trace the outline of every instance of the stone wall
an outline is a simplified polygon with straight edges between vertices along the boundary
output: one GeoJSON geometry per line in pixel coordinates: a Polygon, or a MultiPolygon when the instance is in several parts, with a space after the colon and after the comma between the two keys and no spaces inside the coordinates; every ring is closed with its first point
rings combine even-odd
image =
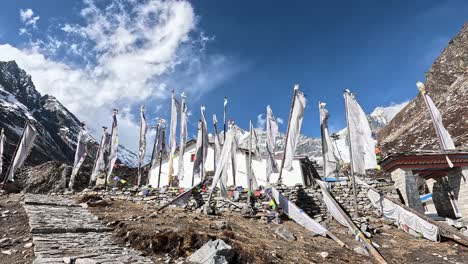
{"type": "MultiPolygon", "coordinates": [[[[177,188],[157,189],[146,190],[133,188],[120,190],[115,188],[109,191],[99,191],[85,190],[79,195],[96,195],[109,198],[131,201],[137,203],[158,207],[169,202],[183,191],[177,188]],[[146,196],[142,194],[147,192],[146,196]]],[[[321,222],[327,218],[327,208],[322,198],[322,194],[318,186],[304,187],[300,185],[290,187],[284,186],[275,186],[281,193],[293,202],[316,221],[321,222]]],[[[351,215],[354,211],[354,207],[352,185],[350,181],[343,181],[328,184],[330,191],[343,208],[351,215]]],[[[247,202],[247,191],[236,192],[233,187],[228,190],[234,202],[229,202],[222,198],[216,192],[213,196],[217,209],[221,212],[229,211],[240,212],[243,204],[247,202]]],[[[357,191],[358,209],[361,214],[372,215],[375,211],[367,197],[367,188],[357,184],[357,191]]],[[[383,181],[371,180],[365,181],[370,185],[393,197],[398,197],[394,188],[392,180],[388,179],[383,181]]],[[[197,194],[191,197],[186,208],[195,210],[201,204],[207,201],[209,192],[203,189],[198,189],[197,194]]],[[[255,208],[260,209],[265,208],[269,203],[269,198],[267,194],[263,192],[256,192],[256,199],[255,208]]]]}

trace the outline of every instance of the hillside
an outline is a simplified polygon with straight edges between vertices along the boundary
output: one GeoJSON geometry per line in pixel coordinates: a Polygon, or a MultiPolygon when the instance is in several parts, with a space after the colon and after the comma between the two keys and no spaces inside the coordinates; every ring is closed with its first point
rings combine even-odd
{"type": "MultiPolygon", "coordinates": [[[[458,149],[468,149],[468,103],[468,23],[466,23],[458,35],[451,40],[441,54],[435,61],[427,73],[425,82],[427,91],[442,114],[444,124],[453,138],[455,145],[458,149]]],[[[383,153],[396,152],[400,152],[419,149],[439,149],[436,135],[424,102],[422,97],[419,95],[399,112],[392,121],[377,134],[378,143],[382,146],[383,153]]],[[[409,87],[409,89],[417,89],[415,85],[409,87]]]]}

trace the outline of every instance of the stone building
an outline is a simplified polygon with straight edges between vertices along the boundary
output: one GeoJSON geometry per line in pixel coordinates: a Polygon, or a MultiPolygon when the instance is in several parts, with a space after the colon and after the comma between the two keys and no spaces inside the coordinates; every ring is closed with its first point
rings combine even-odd
{"type": "Polygon", "coordinates": [[[468,221],[468,151],[456,150],[441,153],[440,151],[426,151],[392,154],[386,157],[381,163],[382,168],[390,173],[396,189],[404,203],[410,207],[423,213],[432,214],[436,214],[442,217],[454,218],[463,218],[463,220],[468,221]],[[425,204],[420,197],[428,194],[432,194],[432,203],[425,204]],[[447,157],[454,166],[450,167],[447,157]]]}

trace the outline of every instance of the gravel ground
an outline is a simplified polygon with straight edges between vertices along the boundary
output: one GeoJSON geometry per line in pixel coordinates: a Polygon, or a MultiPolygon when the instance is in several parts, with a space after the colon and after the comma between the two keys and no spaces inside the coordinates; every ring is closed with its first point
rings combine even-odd
{"type": "Polygon", "coordinates": [[[20,203],[21,196],[18,194],[12,194],[8,195],[0,195],[0,263],[16,264],[17,263],[32,263],[34,259],[33,247],[31,236],[29,230],[28,218],[20,203]]]}

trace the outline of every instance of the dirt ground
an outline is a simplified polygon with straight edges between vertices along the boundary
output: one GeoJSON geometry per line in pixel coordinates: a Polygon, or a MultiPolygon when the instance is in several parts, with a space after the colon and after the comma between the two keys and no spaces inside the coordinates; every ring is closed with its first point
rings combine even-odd
{"type": "Polygon", "coordinates": [[[16,264],[17,263],[31,263],[34,259],[33,247],[31,244],[27,245],[27,244],[32,242],[32,239],[29,230],[28,218],[20,203],[21,196],[18,194],[12,194],[8,195],[0,195],[0,263],[16,264]],[[2,243],[1,240],[8,240],[2,243]]]}
{"type": "MultiPolygon", "coordinates": [[[[221,216],[208,216],[195,212],[190,212],[180,208],[168,208],[159,213],[154,213],[154,207],[117,200],[107,201],[107,207],[90,207],[90,210],[115,228],[114,233],[118,240],[137,249],[142,251],[149,256],[157,256],[167,253],[175,259],[188,256],[210,239],[220,238],[235,248],[239,263],[375,263],[373,258],[356,253],[352,250],[359,245],[348,232],[346,228],[339,225],[332,219],[328,224],[329,230],[347,244],[348,248],[342,248],[331,239],[313,235],[292,221],[286,221],[280,225],[272,222],[268,223],[259,219],[247,219],[233,213],[226,213],[221,216]],[[286,241],[275,235],[275,229],[282,224],[297,236],[297,241],[286,241]],[[328,258],[321,257],[320,252],[328,252],[328,258]],[[227,222],[228,228],[219,228],[226,225],[222,221],[227,222]]],[[[385,259],[390,263],[465,263],[468,258],[468,248],[449,241],[438,243],[416,238],[394,227],[390,228],[380,228],[378,233],[373,236],[373,240],[380,246],[379,250],[385,259]]],[[[373,226],[382,227],[385,223],[375,222],[373,226]]]]}

